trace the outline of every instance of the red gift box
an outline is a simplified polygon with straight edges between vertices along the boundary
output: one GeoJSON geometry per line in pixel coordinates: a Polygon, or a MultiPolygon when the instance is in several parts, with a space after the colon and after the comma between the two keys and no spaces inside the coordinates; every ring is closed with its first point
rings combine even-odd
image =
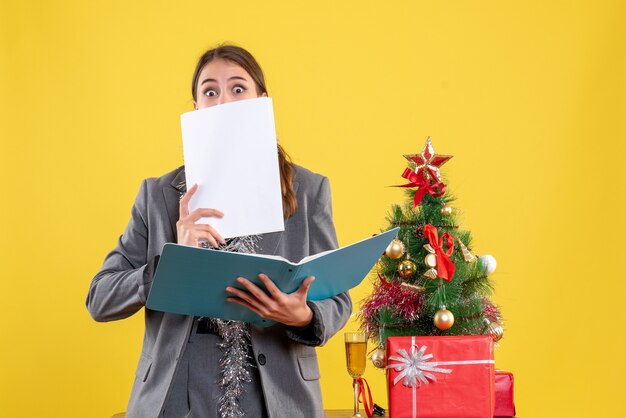
{"type": "Polygon", "coordinates": [[[515,412],[514,399],[513,394],[514,390],[513,385],[513,374],[509,372],[499,370],[495,370],[495,404],[494,417],[515,417],[515,412]]]}
{"type": "Polygon", "coordinates": [[[412,336],[414,337],[388,337],[387,342],[387,374],[390,418],[493,418],[494,406],[494,375],[493,340],[488,336],[466,336],[432,337],[412,336]]]}

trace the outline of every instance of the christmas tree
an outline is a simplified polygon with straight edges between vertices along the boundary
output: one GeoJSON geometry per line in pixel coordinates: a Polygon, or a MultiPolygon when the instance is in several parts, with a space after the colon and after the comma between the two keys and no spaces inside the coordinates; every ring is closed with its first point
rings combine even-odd
{"type": "MultiPolygon", "coordinates": [[[[503,333],[500,310],[488,299],[494,289],[488,275],[495,270],[495,259],[488,255],[477,257],[472,252],[471,233],[461,228],[458,222],[458,212],[452,205],[454,199],[443,182],[439,168],[453,156],[435,154],[429,137],[422,152],[418,154],[405,155],[410,164],[401,176],[410,182],[399,187],[407,187],[407,200],[403,205],[393,204],[388,218],[389,228],[400,227],[397,238],[393,240],[379,261],[375,270],[374,287],[373,293],[362,302],[361,318],[362,326],[372,341],[382,349],[389,336],[490,335],[497,342],[503,333]]],[[[371,358],[378,367],[384,360],[384,354],[379,350],[371,358]]]]}

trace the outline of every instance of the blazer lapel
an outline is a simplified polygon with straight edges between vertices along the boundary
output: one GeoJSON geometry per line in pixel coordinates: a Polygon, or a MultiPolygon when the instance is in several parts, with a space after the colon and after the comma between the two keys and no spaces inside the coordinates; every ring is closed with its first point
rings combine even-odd
{"type": "Polygon", "coordinates": [[[179,203],[180,199],[186,191],[185,172],[182,168],[170,184],[171,187],[166,187],[163,189],[163,193],[165,201],[165,205],[174,239],[177,237],[176,224],[179,218],[179,203]]]}

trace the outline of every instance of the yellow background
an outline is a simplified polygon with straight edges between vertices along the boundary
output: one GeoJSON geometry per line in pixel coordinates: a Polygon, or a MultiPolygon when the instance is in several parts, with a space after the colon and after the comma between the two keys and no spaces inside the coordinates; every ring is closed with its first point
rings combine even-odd
{"type": "MultiPolygon", "coordinates": [[[[402,183],[403,154],[421,151],[425,138],[431,135],[437,152],[456,156],[443,169],[464,213],[463,225],[474,233],[476,252],[493,254],[498,259],[496,300],[506,317],[506,336],[496,354],[497,366],[514,372],[519,417],[622,417],[625,365],[623,258],[625,249],[623,206],[626,98],[626,8],[623,1],[327,1],[308,2],[38,1],[0,1],[0,175],[4,186],[0,207],[0,331],[0,417],[106,417],[125,409],[142,340],[142,315],[103,325],[92,321],[83,305],[88,285],[129,218],[131,205],[142,178],[161,175],[182,163],[179,114],[191,109],[190,80],[197,56],[218,42],[233,41],[251,50],[263,66],[274,102],[278,137],[296,162],[330,177],[339,242],[344,245],[378,231],[391,204],[403,200],[402,191],[387,186],[402,183]]],[[[351,392],[340,335],[319,350],[325,407],[349,409],[351,392]]],[[[376,402],[387,406],[384,374],[369,365],[365,377],[371,382],[376,402]]],[[[367,282],[351,293],[357,303],[371,290],[367,282]]]]}

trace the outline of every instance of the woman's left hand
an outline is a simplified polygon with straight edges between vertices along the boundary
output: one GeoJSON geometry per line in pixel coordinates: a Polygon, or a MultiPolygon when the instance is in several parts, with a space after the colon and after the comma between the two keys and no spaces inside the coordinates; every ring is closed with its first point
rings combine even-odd
{"type": "Polygon", "coordinates": [[[269,295],[260,288],[248,280],[242,277],[236,278],[237,282],[245,287],[247,291],[242,290],[232,287],[228,287],[225,289],[235,297],[229,297],[227,300],[241,305],[253,311],[264,318],[272,320],[291,326],[303,327],[309,324],[313,318],[313,312],[306,302],[307,294],[311,284],[314,280],[313,276],[307,277],[296,291],[290,294],[283,293],[271,280],[266,274],[259,274],[258,277],[269,293],[269,295]]]}

